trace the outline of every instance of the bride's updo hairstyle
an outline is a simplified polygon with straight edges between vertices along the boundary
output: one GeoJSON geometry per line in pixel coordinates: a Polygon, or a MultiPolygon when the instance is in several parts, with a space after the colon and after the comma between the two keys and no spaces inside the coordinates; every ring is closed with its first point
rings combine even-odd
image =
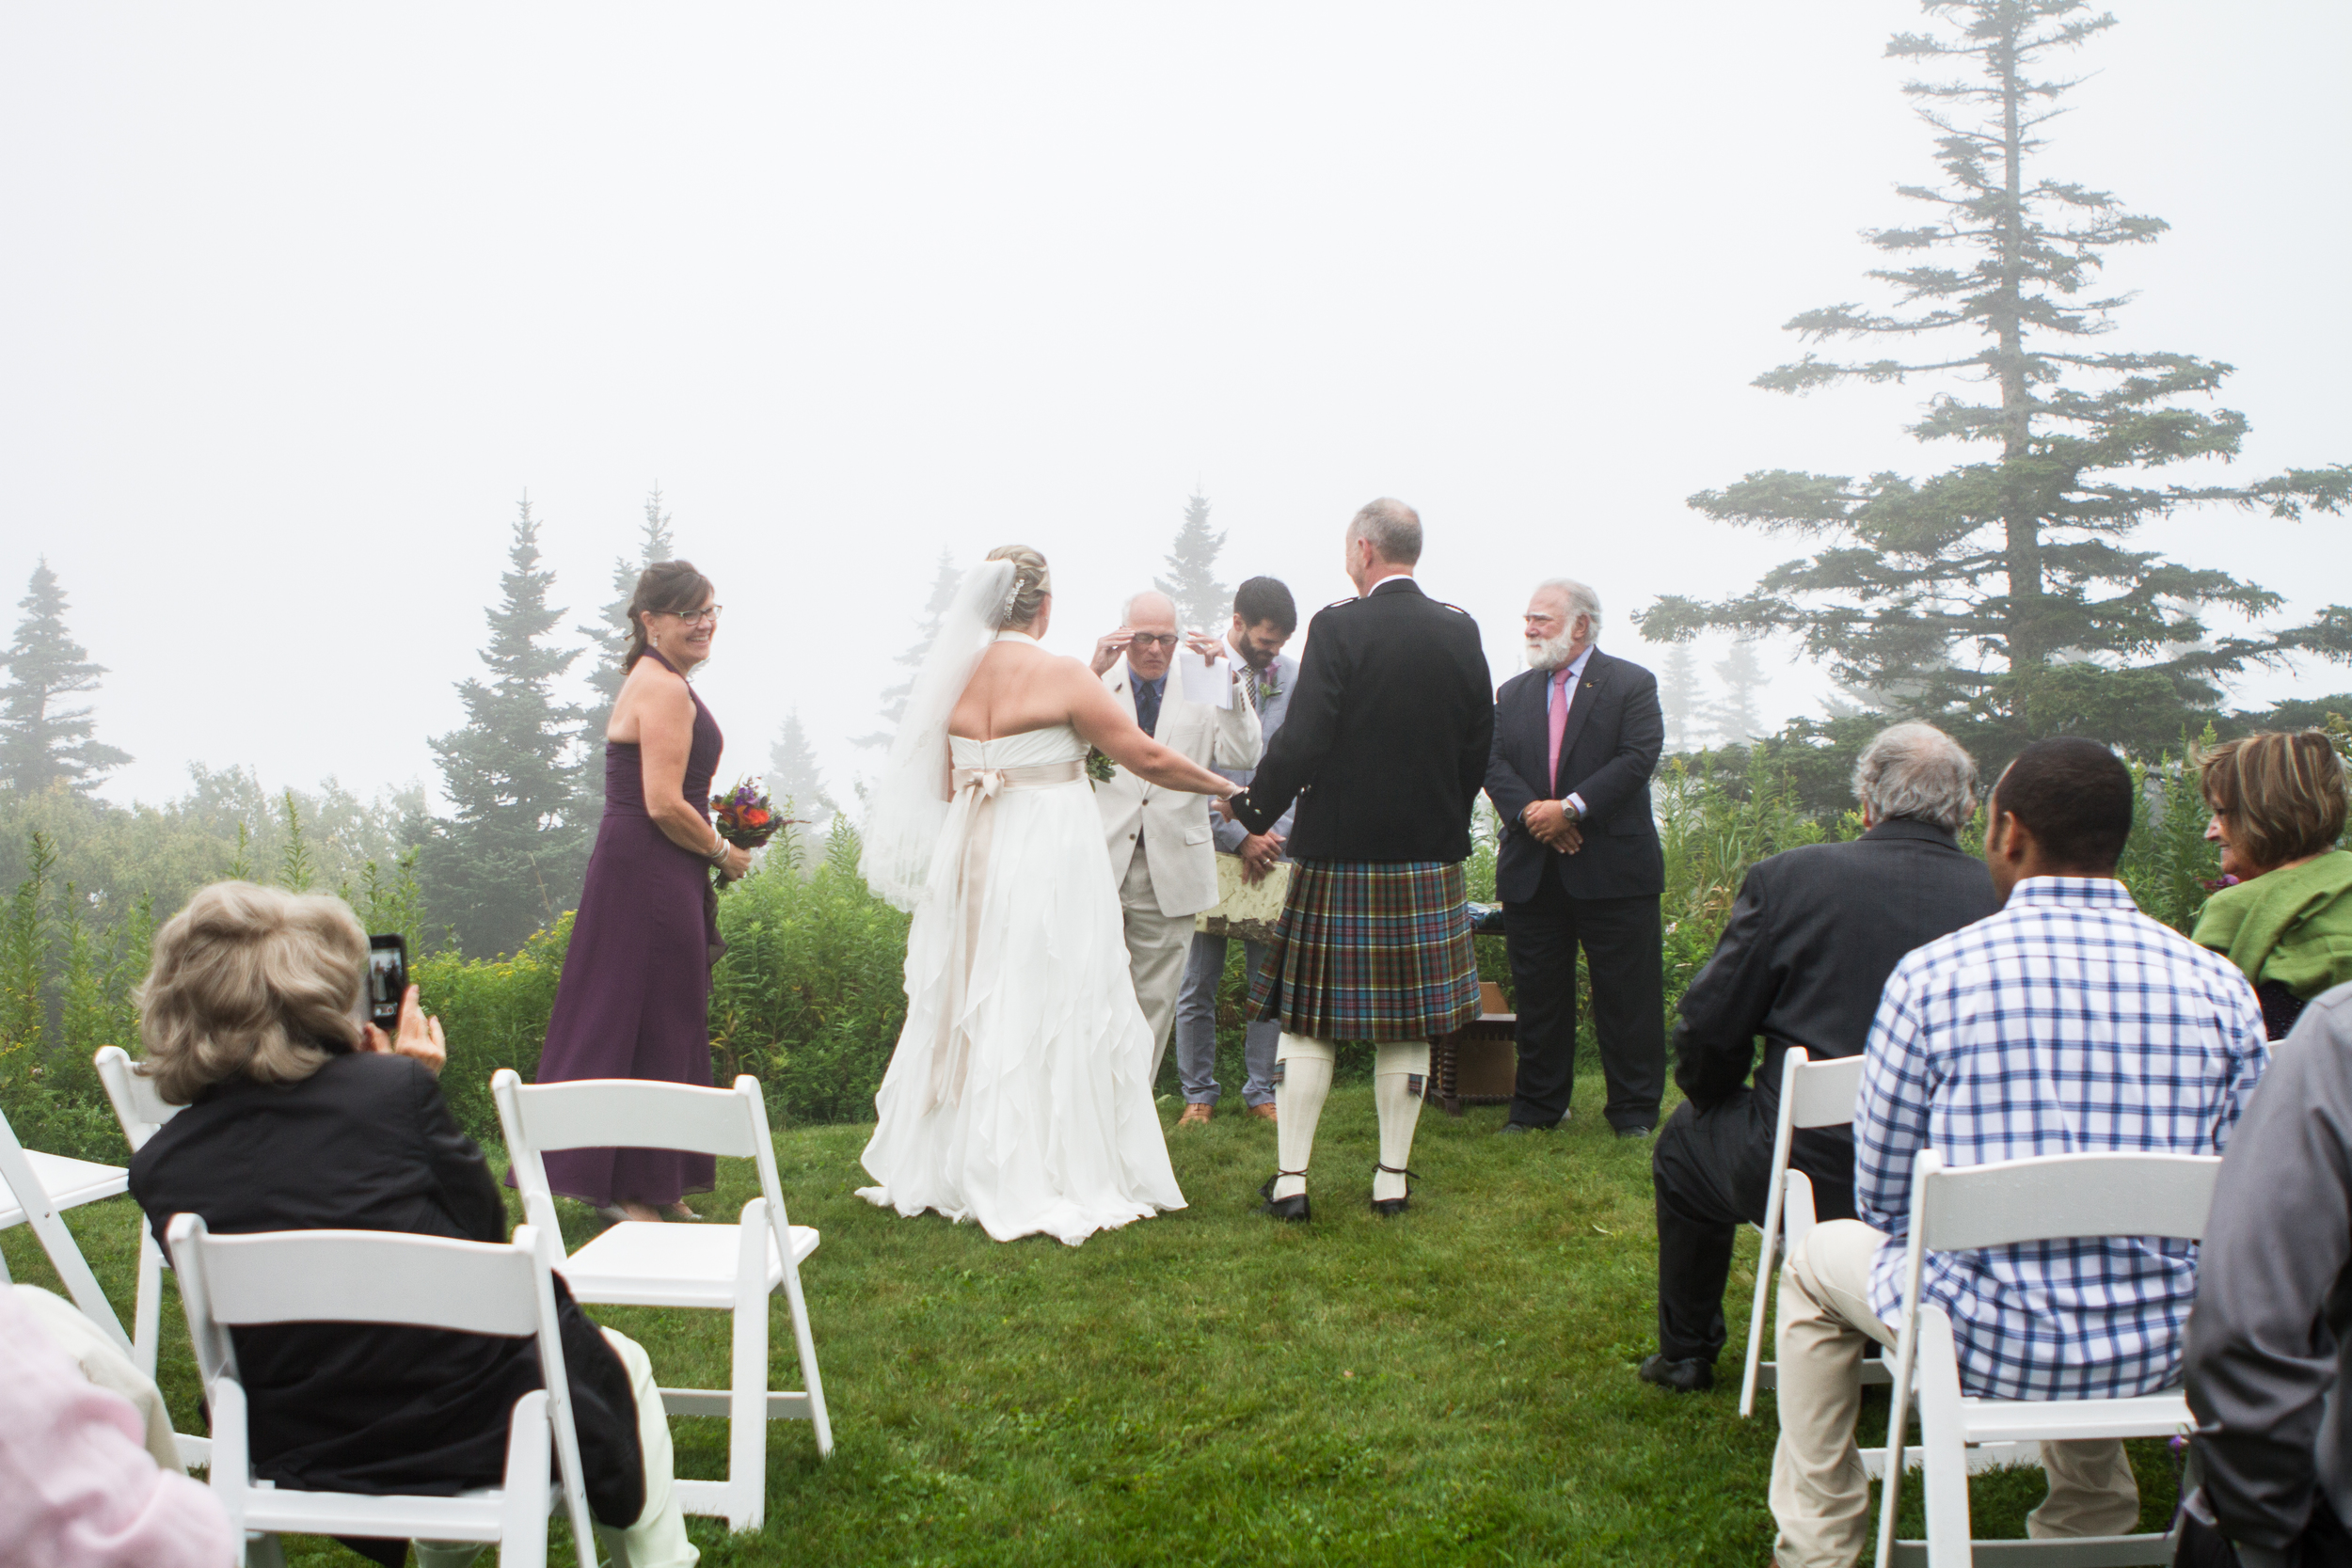
{"type": "Polygon", "coordinates": [[[628,608],[628,630],[623,664],[624,672],[631,671],[648,649],[644,617],[649,612],[689,613],[700,608],[715,592],[710,580],[685,560],[670,560],[646,567],[640,577],[628,608]]]}
{"type": "Polygon", "coordinates": [[[1035,622],[1045,599],[1052,592],[1050,570],[1042,554],[1027,546],[1012,545],[993,549],[984,559],[988,561],[1008,561],[1014,563],[1015,575],[1008,596],[990,619],[991,629],[1025,629],[1035,622]]]}

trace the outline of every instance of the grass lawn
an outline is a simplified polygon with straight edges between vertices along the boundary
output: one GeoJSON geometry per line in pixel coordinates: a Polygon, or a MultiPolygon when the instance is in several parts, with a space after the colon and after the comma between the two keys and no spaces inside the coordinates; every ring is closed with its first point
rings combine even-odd
{"type": "MultiPolygon", "coordinates": [[[[822,1465],[804,1424],[771,1426],[766,1530],[732,1539],[716,1520],[692,1524],[707,1564],[995,1564],[1765,1563],[1772,1531],[1764,1497],[1774,1429],[1769,1394],[1752,1422],[1737,1418],[1738,1338],[1714,1394],[1676,1398],[1637,1383],[1633,1367],[1654,1345],[1654,1251],[1645,1143],[1616,1144],[1597,1117],[1603,1085],[1582,1082],[1572,1131],[1499,1142],[1500,1109],[1424,1116],[1414,1162],[1423,1178],[1410,1214],[1384,1223],[1366,1206],[1375,1145],[1370,1088],[1335,1090],[1318,1144],[1311,1226],[1279,1226],[1250,1212],[1275,1160],[1272,1127],[1233,1115],[1170,1141],[1189,1209],[1066,1248],[1042,1237],[1000,1246],[973,1227],[882,1212],[851,1196],[866,1128],[820,1126],[778,1136],[779,1165],[793,1220],[821,1228],[824,1243],[803,1274],[838,1446],[822,1465]]],[[[597,1307],[594,1315],[645,1343],[664,1384],[719,1386],[727,1377],[723,1315],[597,1307]]],[[[72,1226],[128,1322],[135,1212],[122,1199],[74,1212],[72,1226]]],[[[2042,1489],[2038,1470],[1978,1478],[1978,1533],[2017,1535],[2042,1489]]],[[[161,1379],[181,1430],[199,1430],[193,1365],[168,1289],[161,1379]]],[[[724,1423],[700,1418],[675,1422],[682,1474],[723,1472],[724,1423]]],[[[2136,1445],[2147,1528],[2169,1518],[2174,1484],[2162,1445],[2136,1445]]],[[[26,1228],[0,1237],[16,1279],[56,1286],[26,1228]]],[[[730,1213],[754,1193],[748,1170],[723,1162],[721,1191],[696,1202],[706,1213],[730,1213]]],[[[361,1560],[327,1542],[288,1542],[294,1562],[353,1564],[361,1560]]],[[[771,1329],[780,1386],[799,1386],[780,1299],[771,1329]]],[[[1732,1277],[1736,1336],[1754,1275],[1751,1235],[1732,1277]]],[[[596,1223],[576,1209],[575,1245],[596,1223]]]]}

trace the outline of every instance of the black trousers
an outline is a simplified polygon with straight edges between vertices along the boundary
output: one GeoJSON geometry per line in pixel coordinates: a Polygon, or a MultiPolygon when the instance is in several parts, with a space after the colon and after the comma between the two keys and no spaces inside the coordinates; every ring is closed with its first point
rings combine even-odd
{"type": "Polygon", "coordinates": [[[1548,874],[1534,900],[1506,905],[1506,946],[1517,995],[1518,1072],[1510,1120],[1548,1128],[1570,1110],[1577,1029],[1576,957],[1580,945],[1588,958],[1596,1026],[1608,1091],[1605,1117],[1616,1129],[1656,1127],[1665,1080],[1660,898],[1653,896],[1597,899],[1570,898],[1548,874]]]}
{"type": "MultiPolygon", "coordinates": [[[[1714,1362],[1727,1340],[1724,1301],[1738,1226],[1765,1221],[1776,1111],[1744,1089],[1704,1111],[1689,1101],[1678,1106],[1659,1132],[1651,1153],[1659,1255],[1658,1313],[1660,1351],[1667,1359],[1714,1362]]],[[[1792,1147],[1791,1164],[1811,1178],[1819,1220],[1853,1218],[1851,1144],[1835,1134],[1801,1132],[1792,1147]]]]}

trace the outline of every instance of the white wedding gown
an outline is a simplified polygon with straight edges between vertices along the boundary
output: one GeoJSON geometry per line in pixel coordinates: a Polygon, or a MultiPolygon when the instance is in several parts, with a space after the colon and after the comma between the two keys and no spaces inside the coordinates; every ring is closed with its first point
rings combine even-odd
{"type": "Polygon", "coordinates": [[[1092,1233],[1183,1206],[1148,1080],[1153,1042],[1133,990],[1120,911],[1091,789],[1082,770],[1089,744],[1065,724],[984,742],[949,736],[957,787],[911,928],[905,970],[908,1019],[876,1101],[880,1123],[862,1158],[877,1183],[858,1196],[909,1216],[932,1209],[952,1221],[975,1220],[997,1242],[1042,1232],[1074,1247],[1092,1233]]]}

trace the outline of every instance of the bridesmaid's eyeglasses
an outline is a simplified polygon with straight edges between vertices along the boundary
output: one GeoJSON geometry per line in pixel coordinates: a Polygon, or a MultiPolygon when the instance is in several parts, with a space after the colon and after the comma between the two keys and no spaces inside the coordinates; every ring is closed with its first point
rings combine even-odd
{"type": "Polygon", "coordinates": [[[691,612],[662,610],[659,612],[676,619],[688,626],[708,623],[714,626],[718,623],[723,607],[714,604],[691,612]]]}

